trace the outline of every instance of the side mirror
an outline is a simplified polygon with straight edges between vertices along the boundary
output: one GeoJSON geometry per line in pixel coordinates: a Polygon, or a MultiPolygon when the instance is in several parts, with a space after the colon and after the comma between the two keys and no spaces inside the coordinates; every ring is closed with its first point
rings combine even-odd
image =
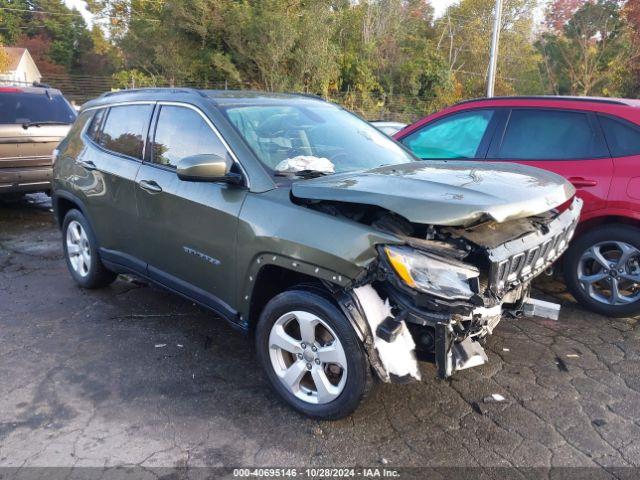
{"type": "Polygon", "coordinates": [[[199,182],[212,182],[219,181],[231,183],[241,183],[241,176],[230,172],[232,164],[230,160],[219,155],[215,154],[201,154],[186,157],[180,160],[177,165],[176,173],[181,180],[199,182]]]}

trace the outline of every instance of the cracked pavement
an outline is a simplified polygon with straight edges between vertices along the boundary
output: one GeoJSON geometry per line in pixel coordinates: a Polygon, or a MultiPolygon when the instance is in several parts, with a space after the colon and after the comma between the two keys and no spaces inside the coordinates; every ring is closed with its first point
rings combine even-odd
{"type": "Polygon", "coordinates": [[[49,199],[43,195],[31,195],[16,203],[0,203],[0,444],[0,466],[186,467],[205,466],[330,466],[531,467],[574,466],[615,468],[640,465],[640,351],[637,319],[609,319],[581,310],[559,283],[546,279],[536,286],[541,297],[563,303],[560,321],[525,319],[502,322],[488,342],[489,364],[456,374],[451,381],[436,380],[433,365],[421,364],[423,382],[404,385],[382,385],[352,417],[327,424],[303,418],[274,397],[259,369],[251,342],[215,316],[179,297],[132,278],[122,278],[104,290],[84,291],[75,286],[63,262],[60,234],[52,218],[49,199]],[[496,392],[506,397],[502,403],[484,400],[496,392]]]}

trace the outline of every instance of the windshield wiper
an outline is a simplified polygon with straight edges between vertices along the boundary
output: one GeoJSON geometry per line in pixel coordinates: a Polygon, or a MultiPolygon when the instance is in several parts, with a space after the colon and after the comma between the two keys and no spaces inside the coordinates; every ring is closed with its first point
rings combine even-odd
{"type": "Polygon", "coordinates": [[[26,122],[22,124],[23,129],[27,129],[32,126],[51,125],[69,125],[71,124],[67,122],[55,121],[33,121],[29,122],[26,122]]]}
{"type": "Polygon", "coordinates": [[[277,176],[298,176],[302,178],[313,178],[327,175],[331,175],[331,173],[318,170],[306,169],[305,170],[295,171],[276,171],[275,174],[277,176]]]}

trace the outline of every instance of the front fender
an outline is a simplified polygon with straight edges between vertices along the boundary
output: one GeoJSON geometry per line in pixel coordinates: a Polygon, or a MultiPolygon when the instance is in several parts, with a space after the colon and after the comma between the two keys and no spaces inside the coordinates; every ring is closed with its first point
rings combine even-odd
{"type": "Polygon", "coordinates": [[[403,242],[399,238],[345,218],[327,214],[293,203],[289,197],[289,189],[283,188],[260,194],[248,194],[239,217],[237,248],[238,283],[236,288],[238,310],[246,316],[256,274],[266,264],[273,264],[295,271],[344,287],[354,281],[377,256],[376,245],[384,243],[394,244],[403,242]]]}

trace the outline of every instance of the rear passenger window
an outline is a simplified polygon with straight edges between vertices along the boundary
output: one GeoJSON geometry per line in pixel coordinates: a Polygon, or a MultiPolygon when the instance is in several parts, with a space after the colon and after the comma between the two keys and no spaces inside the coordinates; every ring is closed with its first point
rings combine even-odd
{"type": "Polygon", "coordinates": [[[188,156],[200,154],[215,154],[225,157],[227,153],[226,148],[199,113],[186,107],[170,106],[162,106],[158,117],[153,146],[153,162],[162,165],[175,168],[179,160],[188,156]]]}
{"type": "Polygon", "coordinates": [[[511,112],[499,151],[498,158],[505,159],[546,160],[599,158],[608,156],[608,152],[591,125],[587,114],[580,112],[556,111],[550,110],[516,109],[511,112]]]}
{"type": "Polygon", "coordinates": [[[628,122],[610,117],[606,116],[598,116],[604,132],[607,143],[612,156],[617,157],[636,155],[640,155],[640,128],[628,122]]]}
{"type": "Polygon", "coordinates": [[[132,157],[142,159],[142,153],[148,120],[152,110],[152,105],[128,105],[122,106],[110,107],[99,140],[100,145],[109,150],[132,157]]]}
{"type": "Polygon", "coordinates": [[[87,136],[93,140],[97,142],[98,140],[98,135],[101,123],[105,113],[106,109],[98,109],[94,114],[90,125],[87,131],[87,136]]]}

